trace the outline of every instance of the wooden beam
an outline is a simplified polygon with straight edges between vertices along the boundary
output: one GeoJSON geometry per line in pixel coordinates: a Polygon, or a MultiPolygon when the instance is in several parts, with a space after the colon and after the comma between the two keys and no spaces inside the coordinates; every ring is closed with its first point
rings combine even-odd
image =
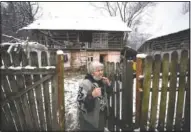
{"type": "Polygon", "coordinates": [[[13,75],[28,74],[32,75],[37,74],[55,74],[56,73],[56,69],[51,69],[40,68],[36,69],[0,69],[1,73],[2,74],[11,75],[9,74],[13,75]]]}
{"type": "Polygon", "coordinates": [[[2,107],[11,101],[19,97],[27,92],[32,89],[39,85],[45,81],[49,80],[53,75],[47,75],[47,76],[36,82],[24,90],[19,92],[15,95],[9,97],[5,100],[1,101],[1,107],[2,107]]]}

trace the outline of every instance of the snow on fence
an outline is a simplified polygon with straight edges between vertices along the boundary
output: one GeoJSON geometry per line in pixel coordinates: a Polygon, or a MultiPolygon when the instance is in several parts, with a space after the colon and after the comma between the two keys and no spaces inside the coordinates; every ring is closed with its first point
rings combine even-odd
{"type": "Polygon", "coordinates": [[[104,74],[112,80],[115,87],[112,96],[109,100],[110,106],[109,104],[110,115],[107,126],[110,131],[152,131],[170,131],[174,130],[179,131],[185,131],[190,129],[190,90],[189,81],[190,83],[189,68],[189,56],[187,50],[183,50],[180,56],[178,56],[177,51],[171,52],[171,61],[169,57],[169,53],[166,53],[163,57],[159,54],[154,56],[155,57],[149,56],[145,58],[137,58],[136,65],[136,72],[134,72],[132,66],[132,62],[124,61],[121,67],[119,63],[108,62],[105,64],[104,74]]]}
{"type": "Polygon", "coordinates": [[[21,131],[29,130],[40,131],[55,131],[64,129],[64,103],[63,92],[60,92],[64,89],[63,86],[63,56],[59,54],[56,55],[56,52],[42,51],[30,51],[27,53],[21,49],[19,51],[15,50],[9,53],[5,50],[1,49],[1,61],[0,65],[1,69],[1,119],[2,121],[1,130],[7,130],[14,131],[12,130],[21,131]]]}

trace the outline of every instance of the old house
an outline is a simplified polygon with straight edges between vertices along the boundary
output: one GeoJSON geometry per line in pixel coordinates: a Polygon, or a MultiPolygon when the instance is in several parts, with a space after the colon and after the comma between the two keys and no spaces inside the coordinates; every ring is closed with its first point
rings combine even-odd
{"type": "Polygon", "coordinates": [[[160,52],[166,52],[175,50],[188,49],[189,49],[190,43],[190,29],[186,29],[186,30],[181,31],[169,34],[162,36],[161,36],[147,40],[138,50],[140,52],[148,53],[150,54],[154,54],[160,52]]]}
{"type": "Polygon", "coordinates": [[[170,21],[166,21],[168,22],[164,23],[163,28],[159,30],[145,42],[139,47],[138,52],[142,52],[153,55],[156,54],[163,54],[167,52],[171,52],[175,50],[178,51],[179,54],[182,49],[190,49],[190,36],[189,17],[189,12],[177,19],[170,21]]]}
{"type": "Polygon", "coordinates": [[[77,68],[81,66],[85,65],[89,62],[95,60],[102,62],[106,61],[119,62],[120,58],[120,51],[125,45],[124,41],[131,29],[127,27],[125,23],[115,18],[97,18],[92,17],[88,18],[58,18],[43,20],[38,20],[27,26],[22,28],[22,32],[24,32],[29,35],[30,40],[39,42],[45,45],[50,49],[59,49],[64,50],[64,53],[67,54],[65,67],[70,67],[77,68]]]}

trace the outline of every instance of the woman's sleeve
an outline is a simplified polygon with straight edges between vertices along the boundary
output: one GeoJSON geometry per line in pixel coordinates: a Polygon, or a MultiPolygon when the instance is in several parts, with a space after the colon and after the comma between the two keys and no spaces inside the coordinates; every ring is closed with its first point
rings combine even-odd
{"type": "Polygon", "coordinates": [[[88,111],[86,112],[90,112],[94,109],[95,103],[95,99],[92,95],[92,91],[91,84],[86,81],[85,81],[81,83],[79,87],[78,95],[77,100],[81,106],[83,103],[84,108],[88,111]]]}

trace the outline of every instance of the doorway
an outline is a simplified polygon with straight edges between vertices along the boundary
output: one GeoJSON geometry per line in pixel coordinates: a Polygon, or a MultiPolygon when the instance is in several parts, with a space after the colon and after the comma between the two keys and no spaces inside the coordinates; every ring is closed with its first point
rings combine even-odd
{"type": "Polygon", "coordinates": [[[101,63],[104,63],[106,60],[107,54],[100,54],[100,59],[99,59],[101,63]]]}

